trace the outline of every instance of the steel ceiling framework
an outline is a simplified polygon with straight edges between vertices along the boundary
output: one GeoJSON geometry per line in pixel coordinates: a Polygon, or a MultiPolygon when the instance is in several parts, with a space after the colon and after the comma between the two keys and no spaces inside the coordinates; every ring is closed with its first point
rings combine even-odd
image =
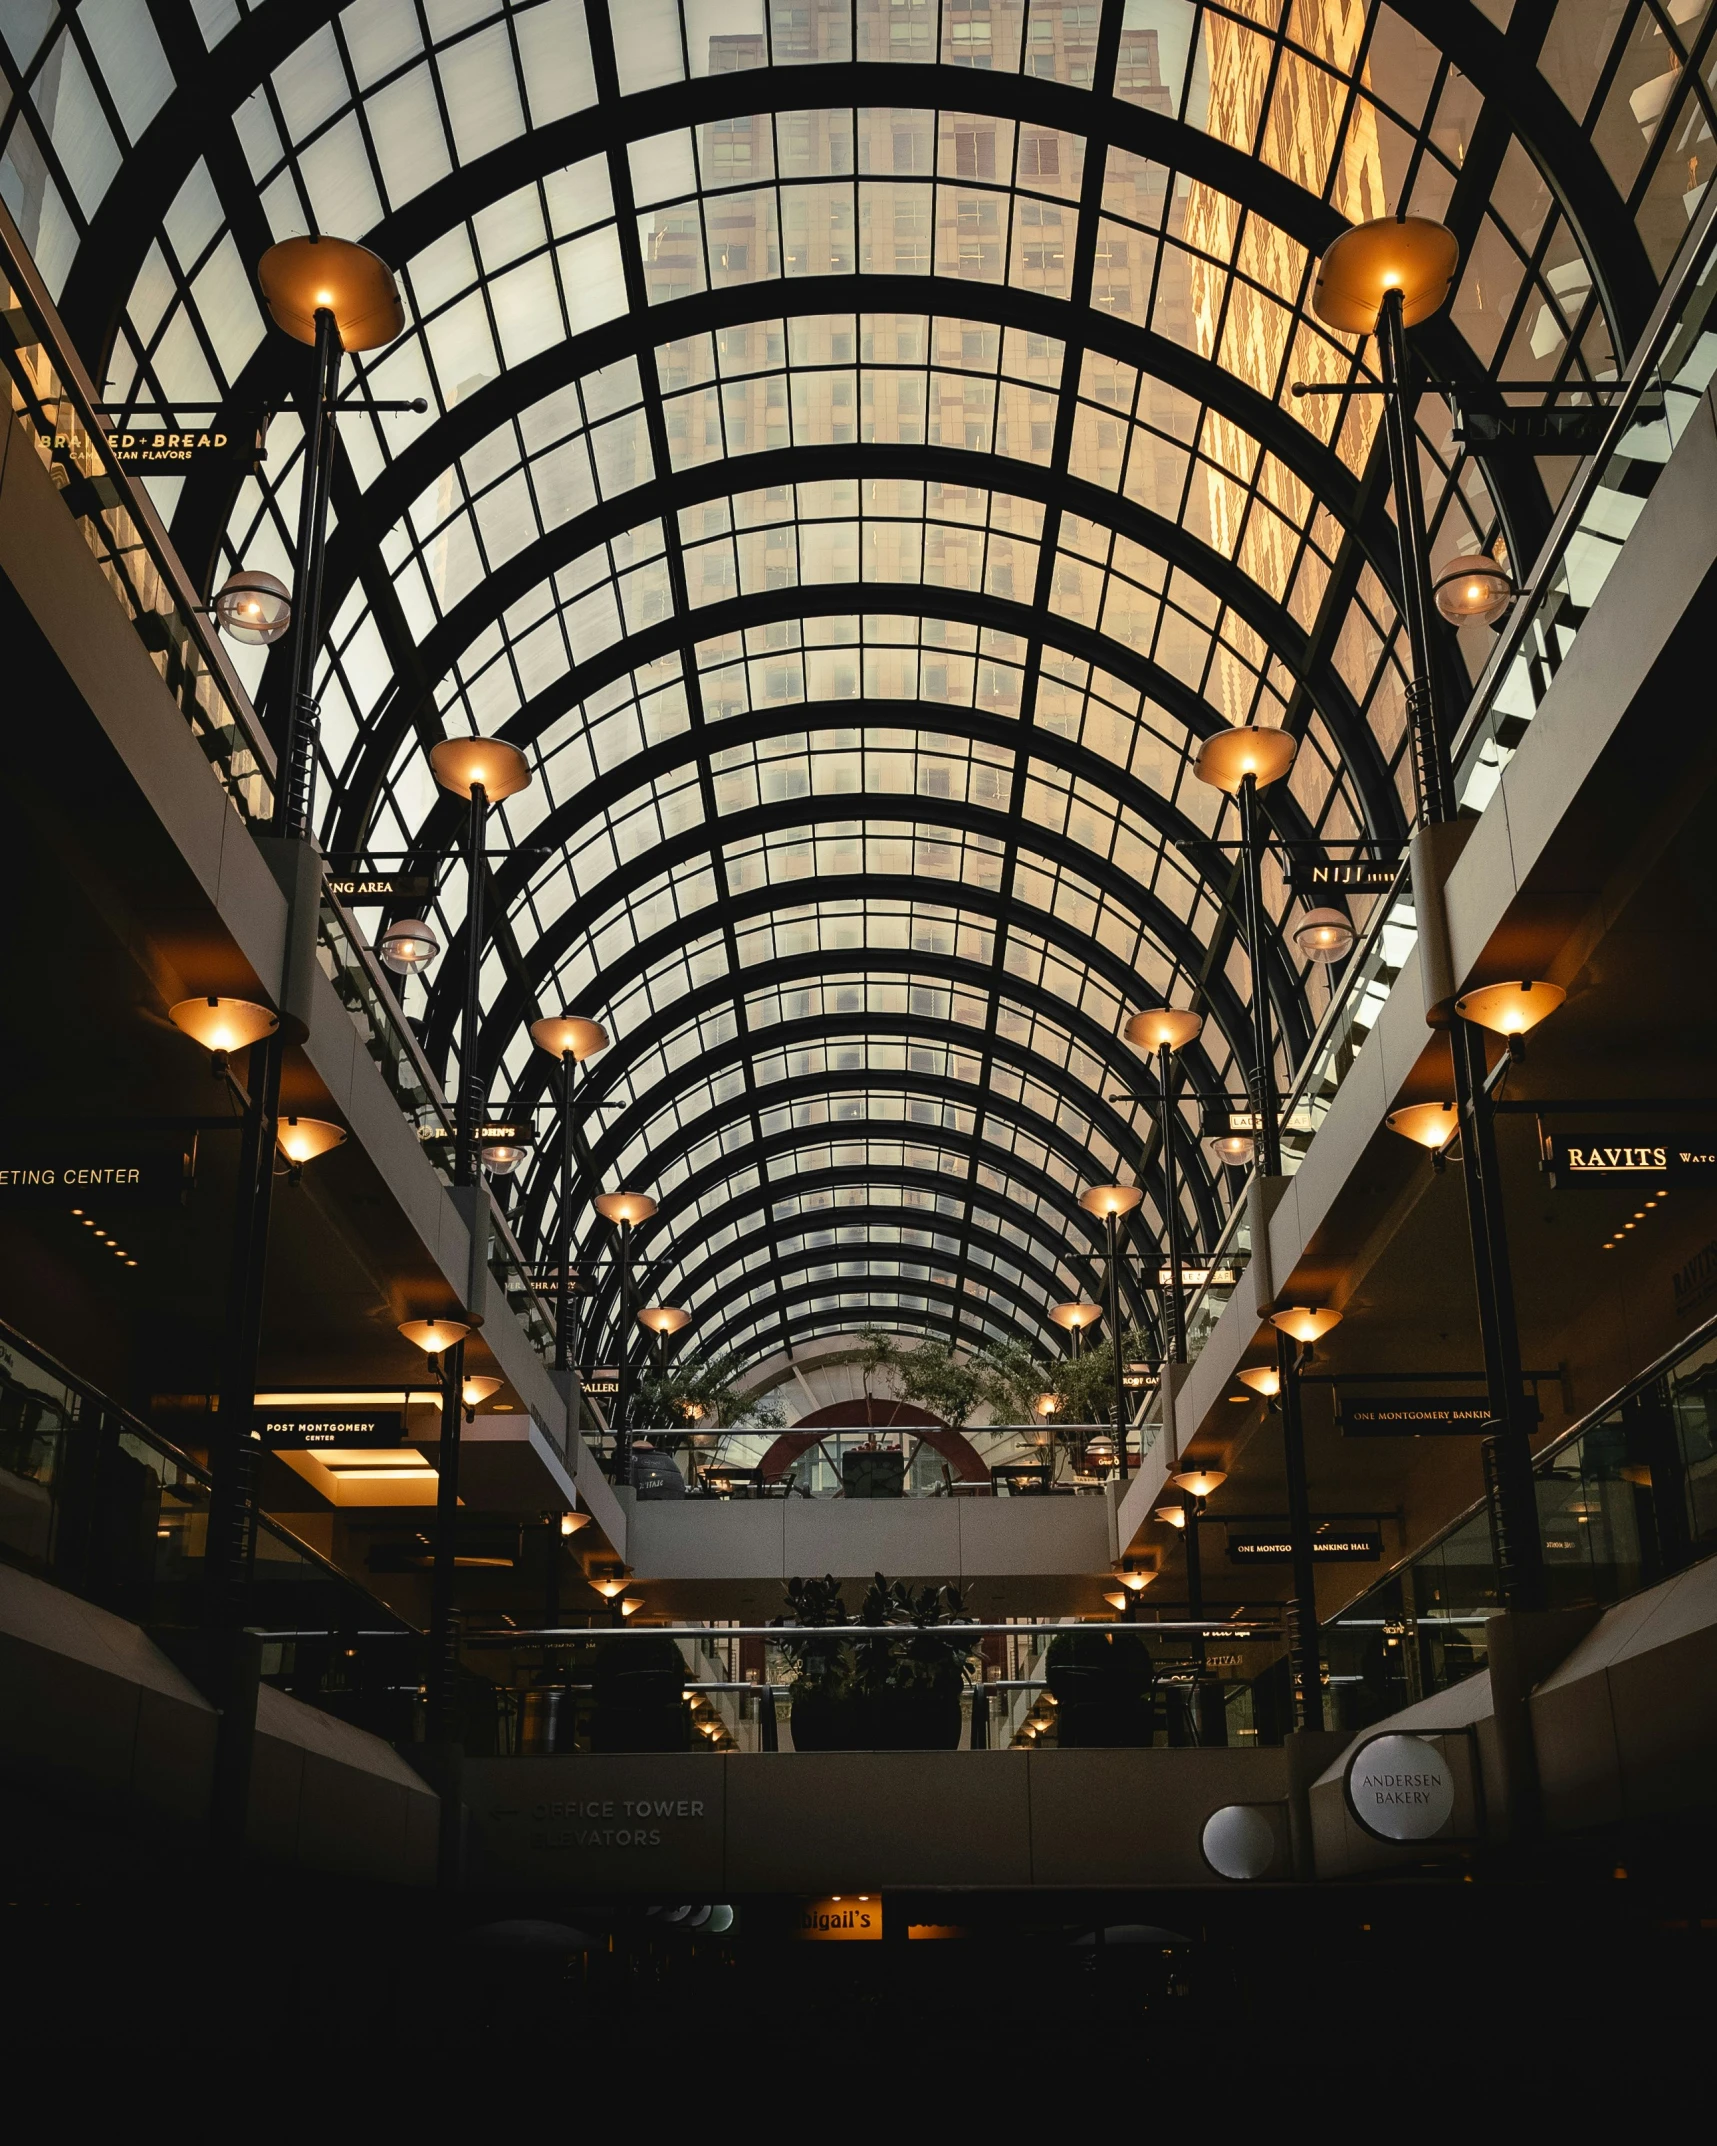
{"type": "MultiPolygon", "coordinates": [[[[707,0],[694,30],[660,0],[615,14],[568,0],[151,0],[126,14],[44,5],[0,27],[12,100],[0,172],[94,372],[125,397],[277,410],[265,485],[195,476],[174,500],[174,536],[194,564],[288,562],[303,355],[243,311],[231,279],[292,228],[359,236],[400,268],[414,328],[358,375],[357,401],[423,378],[433,414],[419,432],[345,419],[328,574],[322,829],[330,849],[445,851],[456,814],[424,784],[421,751],[447,731],[498,727],[539,764],[539,791],[496,817],[518,848],[494,868],[479,1054],[497,1099],[539,1104],[549,1069],[522,1039],[531,1018],[569,1003],[616,1031],[574,1091],[581,1194],[624,1176],[662,1199],[637,1248],[652,1290],[693,1304],[701,1347],[756,1353],[882,1316],[905,1331],[1040,1341],[1052,1292],[1098,1292],[1101,1232],[1075,1205],[1082,1181],[1135,1173],[1160,1220],[1162,1117],[1150,1072],[1116,1041],[1124,1011],[1174,993],[1210,1013],[1187,1083],[1205,1095],[1240,1085],[1250,1024],[1219,813],[1186,777],[1198,739],[1234,719],[1279,720],[1301,737],[1303,776],[1270,802],[1285,838],[1397,842],[1404,830],[1392,531],[1366,404],[1292,405],[1288,377],[1364,379],[1363,361],[1307,324],[1307,267],[1387,173],[1397,200],[1448,220],[1468,253],[1456,306],[1417,336],[1425,365],[1473,392],[1532,363],[1547,385],[1610,373],[1648,313],[1676,209],[1674,156],[1711,119],[1705,14],[1632,0],[1599,46],[1572,0],[1517,0],[1503,29],[1467,0],[1401,0],[1392,11],[1131,0],[813,5],[707,0]],[[840,255],[856,197],[896,254],[788,273],[790,229],[840,255]],[[570,411],[557,453],[588,465],[574,506],[554,512],[528,428],[570,411]],[[490,258],[520,203],[539,205],[544,242],[515,260],[490,258]],[[912,398],[949,410],[987,414],[960,439],[912,430],[912,398]],[[487,339],[493,374],[444,380],[440,353],[487,339]],[[532,502],[526,538],[490,555],[507,490],[532,502]],[[1267,367],[1242,346],[1273,304],[1288,323],[1267,367]],[[557,225],[575,171],[597,211],[568,241],[557,225]],[[842,430],[843,379],[894,416],[842,430]],[[1126,246],[1150,257],[1148,306],[1115,281],[1126,246]],[[932,254],[901,273],[902,234],[934,208],[932,254]],[[578,247],[614,287],[579,318],[578,247]],[[602,602],[617,630],[579,646],[576,619],[602,602]],[[1013,253],[997,274],[979,237],[999,216],[1013,253]],[[1216,291],[1210,327],[1192,334],[1176,306],[1216,291]],[[517,291],[529,273],[540,317],[520,345],[517,291]],[[535,632],[553,622],[565,659],[543,671],[535,632]]],[[[1466,460],[1427,401],[1420,443],[1437,530],[1530,559],[1552,505],[1533,464],[1466,460]]],[[[1285,1071],[1315,1022],[1276,886],[1267,964],[1285,1071]]],[[[1195,1240],[1219,1226],[1220,1190],[1185,1111],[1171,1117],[1195,1240]]],[[[553,1242],[558,1188],[544,1162],[505,1194],[528,1241],[553,1242]]],[[[421,1029],[444,1068],[465,1045],[449,987],[431,990],[421,1029]]],[[[435,914],[462,969],[463,879],[445,873],[435,914]]],[[[616,1304],[604,1280],[586,1310],[590,1350],[612,1353],[616,1304]]],[[[1457,691],[1467,668],[1452,634],[1439,654],[1457,691]]]]}

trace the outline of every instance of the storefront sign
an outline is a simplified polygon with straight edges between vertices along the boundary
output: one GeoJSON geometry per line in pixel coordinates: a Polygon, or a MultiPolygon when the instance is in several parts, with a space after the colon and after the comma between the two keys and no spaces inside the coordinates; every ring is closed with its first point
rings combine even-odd
{"type": "Polygon", "coordinates": [[[407,1441],[405,1418],[401,1409],[274,1409],[258,1410],[256,1424],[262,1445],[268,1450],[343,1450],[402,1447],[407,1441]]]}
{"type": "Polygon", "coordinates": [[[1684,1319],[1695,1314],[1706,1315],[1712,1300],[1717,1294],[1717,1239],[1707,1243],[1676,1270],[1672,1278],[1674,1312],[1677,1319],[1684,1319]]]}
{"type": "Polygon", "coordinates": [[[260,458],[254,428],[232,430],[222,426],[174,430],[155,427],[109,432],[106,440],[118,469],[135,474],[184,475],[198,468],[243,457],[248,466],[260,458]]]}
{"type": "Polygon", "coordinates": [[[70,1133],[60,1139],[0,1140],[0,1204],[90,1208],[98,1217],[115,1206],[171,1206],[179,1203],[193,1177],[192,1157],[177,1143],[125,1141],[97,1133],[70,1133]]]}
{"type": "Polygon", "coordinates": [[[1533,454],[1586,456],[1598,451],[1612,417],[1609,409],[1553,408],[1513,408],[1491,412],[1461,409],[1454,437],[1474,448],[1515,447],[1533,454]]]}
{"type": "MultiPolygon", "coordinates": [[[[1200,1264],[1184,1263],[1181,1270],[1181,1282],[1185,1287],[1212,1286],[1232,1286],[1238,1281],[1238,1270],[1227,1266],[1212,1267],[1200,1264]]],[[[1157,1279],[1160,1286],[1170,1286],[1173,1280],[1173,1270],[1166,1261],[1159,1267],[1157,1279]]]]}
{"type": "Polygon", "coordinates": [[[580,1374],[580,1384],[586,1396],[598,1398],[613,1398],[619,1394],[619,1374],[617,1369],[605,1367],[580,1374]]]}
{"type": "Polygon", "coordinates": [[[1668,1188],[1717,1185],[1717,1137],[1655,1134],[1642,1138],[1630,1127],[1621,1132],[1609,1131],[1555,1137],[1549,1142],[1548,1165],[1551,1184],[1557,1189],[1620,1184],[1629,1188],[1648,1182],[1668,1188]]]}
{"type": "MultiPolygon", "coordinates": [[[[484,1123],[473,1128],[473,1140],[482,1143],[517,1142],[531,1138],[530,1128],[513,1123],[484,1123]]],[[[418,1138],[423,1145],[450,1141],[456,1138],[455,1129],[439,1124],[418,1128],[418,1138]]]]}
{"type": "Polygon", "coordinates": [[[1160,1374],[1149,1366],[1141,1364],[1128,1364],[1123,1369],[1122,1384],[1125,1391],[1155,1391],[1160,1382],[1160,1374]]]}
{"type": "Polygon", "coordinates": [[[1334,893],[1383,893],[1393,889],[1400,863],[1373,859],[1317,860],[1290,859],[1288,874],[1289,891],[1296,896],[1313,898],[1334,893]]]}
{"type": "Polygon", "coordinates": [[[882,1936],[882,1904],[879,1896],[868,1895],[827,1896],[804,1902],[794,1934],[801,1940],[827,1942],[878,1941],[882,1936]]]}
{"type": "Polygon", "coordinates": [[[1369,1437],[1483,1434],[1492,1427],[1492,1414],[1487,1398],[1481,1397],[1417,1397],[1399,1399],[1343,1396],[1338,1400],[1340,1424],[1344,1436],[1369,1437]]]}
{"type": "Polygon", "coordinates": [[[1446,1829],[1453,1814],[1455,1785],[1452,1766],[1444,1753],[1419,1737],[1390,1732],[1363,1743],[1348,1765],[1345,1786],[1350,1808],[1362,1828],[1390,1843],[1428,1840],[1446,1829]]]}
{"type": "Polygon", "coordinates": [[[405,873],[368,873],[364,874],[330,877],[326,883],[329,892],[337,899],[349,905],[392,902],[420,904],[432,899],[434,891],[433,875],[405,873]]]}
{"type": "MultiPolygon", "coordinates": [[[[1311,1546],[1315,1562],[1380,1562],[1383,1546],[1380,1529],[1344,1529],[1314,1536],[1311,1546]]],[[[1286,1526],[1276,1531],[1227,1533],[1227,1555],[1230,1563],[1241,1565],[1287,1564],[1292,1562],[1292,1546],[1286,1526]]]]}

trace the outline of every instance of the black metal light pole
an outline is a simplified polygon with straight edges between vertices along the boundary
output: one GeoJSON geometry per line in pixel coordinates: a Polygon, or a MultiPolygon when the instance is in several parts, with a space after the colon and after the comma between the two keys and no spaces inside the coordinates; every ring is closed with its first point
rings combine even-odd
{"type": "MultiPolygon", "coordinates": [[[[1442,307],[1459,261],[1458,241],[1444,227],[1419,219],[1382,219],[1349,232],[1325,253],[1315,307],[1331,326],[1376,334],[1386,442],[1395,497],[1403,612],[1412,669],[1407,695],[1417,818],[1421,830],[1447,824],[1457,815],[1448,731],[1440,710],[1431,621],[1434,608],[1425,516],[1413,421],[1418,392],[1411,377],[1404,331],[1442,307]]],[[[1496,1515],[1501,1599],[1508,1608],[1537,1608],[1545,1602],[1543,1559],[1498,1152],[1486,1088],[1487,1066],[1483,1032],[1452,1007],[1447,1009],[1476,1298],[1493,1432],[1486,1442],[1486,1462],[1496,1515]]],[[[1420,912],[1422,961],[1429,960],[1428,912],[1441,916],[1441,879],[1421,885],[1416,847],[1415,902],[1420,912]]]]}
{"type": "Polygon", "coordinates": [[[1296,1725],[1304,1730],[1324,1727],[1320,1625],[1316,1609],[1315,1570],[1299,1366],[1299,1345],[1284,1329],[1277,1328],[1278,1405],[1282,1424],[1293,1594],[1286,1608],[1288,1649],[1296,1725]]]}
{"type": "Polygon", "coordinates": [[[464,1340],[462,1336],[437,1357],[442,1390],[431,1614],[431,1661],[428,1698],[428,1735],[432,1742],[455,1746],[460,1738],[460,1712],[458,1699],[459,1633],[455,1606],[460,1448],[463,1410],[464,1340]]]}
{"type": "Polygon", "coordinates": [[[1080,1206],[1104,1222],[1107,1263],[1106,1276],[1106,1315],[1113,1357],[1112,1391],[1117,1437],[1117,1465],[1119,1477],[1124,1480],[1128,1473],[1128,1423],[1124,1374],[1121,1299],[1121,1260],[1120,1237],[1122,1218],[1140,1205],[1144,1196],[1139,1187],[1109,1184],[1093,1187],[1080,1195],[1080,1206]]]}
{"type": "Polygon", "coordinates": [[[534,1043],[557,1060],[560,1072],[559,1110],[560,1128],[559,1194],[556,1238],[557,1256],[555,1369],[563,1374],[575,1368],[571,1327],[572,1302],[571,1269],[576,1161],[573,1108],[574,1080],[578,1065],[607,1047],[610,1038],[600,1024],[579,1016],[564,1014],[535,1020],[529,1029],[534,1043]]]}
{"type": "Polygon", "coordinates": [[[1239,783],[1238,800],[1241,829],[1241,856],[1244,927],[1252,972],[1251,1006],[1254,1052],[1251,1086],[1257,1121],[1256,1149],[1261,1175],[1274,1178],[1281,1174],[1280,1125],[1274,1073],[1271,1012],[1266,964],[1261,875],[1257,772],[1247,771],[1239,783]]]}
{"type": "Polygon", "coordinates": [[[604,1219],[616,1225],[619,1231],[618,1273],[619,1291],[617,1353],[617,1391],[612,1422],[614,1431],[614,1479],[621,1484],[630,1483],[632,1382],[631,1361],[635,1320],[632,1298],[631,1233],[634,1225],[647,1219],[656,1212],[656,1202],[647,1195],[629,1191],[598,1195],[593,1204],[604,1219]]]}
{"type": "Polygon", "coordinates": [[[1169,1272],[1167,1321],[1170,1359],[1180,1365],[1187,1361],[1183,1257],[1181,1245],[1177,1154],[1173,1136],[1175,1052],[1165,1040],[1158,1048],[1158,1069],[1162,1135],[1161,1144],[1165,1197],[1165,1247],[1169,1272]]]}

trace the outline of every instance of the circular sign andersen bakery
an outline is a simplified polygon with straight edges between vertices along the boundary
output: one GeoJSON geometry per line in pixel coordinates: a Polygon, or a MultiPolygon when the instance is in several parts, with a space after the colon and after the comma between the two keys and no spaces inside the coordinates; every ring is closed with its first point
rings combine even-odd
{"type": "Polygon", "coordinates": [[[1348,1764],[1345,1786],[1349,1806],[1360,1825],[1374,1836],[1390,1842],[1416,1842],[1431,1839],[1445,1830],[1453,1814],[1455,1784],[1452,1766],[1444,1753],[1421,1738],[1401,1733],[1385,1733],[1361,1745],[1348,1764]]]}

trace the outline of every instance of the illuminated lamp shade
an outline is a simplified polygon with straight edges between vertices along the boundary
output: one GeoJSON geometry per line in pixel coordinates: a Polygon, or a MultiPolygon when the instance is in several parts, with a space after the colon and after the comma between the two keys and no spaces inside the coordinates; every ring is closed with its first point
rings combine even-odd
{"type": "Polygon", "coordinates": [[[1181,1505],[1163,1505],[1155,1508],[1155,1517],[1163,1523],[1183,1530],[1187,1524],[1187,1515],[1185,1507],[1181,1505]]]}
{"type": "Polygon", "coordinates": [[[245,999],[210,996],[179,1001],[168,1008],[168,1018],[176,1028],[211,1052],[226,1054],[242,1050],[274,1033],[279,1025],[278,1016],[265,1007],[245,999]]]}
{"type": "Polygon", "coordinates": [[[1238,795],[1245,776],[1252,775],[1259,789],[1267,788],[1289,773],[1297,750],[1297,739],[1281,729],[1239,725],[1207,737],[1200,746],[1193,770],[1199,781],[1232,795],[1238,795]]]}
{"type": "Polygon", "coordinates": [[[560,1533],[563,1538],[569,1538],[589,1524],[590,1515],[580,1511],[566,1511],[560,1515],[560,1533]]]}
{"type": "Polygon", "coordinates": [[[1450,559],[1432,573],[1432,587],[1435,606],[1444,619],[1457,626],[1492,624],[1505,613],[1517,592],[1512,578],[1503,566],[1485,554],[1450,559]]]}
{"type": "Polygon", "coordinates": [[[1135,1186],[1103,1185],[1091,1188],[1081,1195],[1079,1203],[1084,1210],[1100,1218],[1128,1213],[1142,1203],[1143,1191],[1135,1186]]]}
{"type": "Polygon", "coordinates": [[[628,1584],[623,1576],[610,1576],[608,1577],[593,1577],[590,1582],[593,1587],[605,1600],[612,1601],[624,1593],[628,1584]]]}
{"type": "Polygon", "coordinates": [[[1078,1331],[1100,1319],[1101,1307],[1093,1303],[1078,1301],[1060,1303],[1050,1309],[1050,1317],[1054,1323],[1068,1331],[1078,1331]]]}
{"type": "Polygon", "coordinates": [[[1271,1323],[1295,1340],[1304,1344],[1315,1343],[1339,1324],[1343,1315],[1329,1307],[1290,1306],[1269,1314],[1271,1323]]]}
{"type": "Polygon", "coordinates": [[[347,1132],[339,1125],[314,1118],[287,1116],[278,1121],[276,1142],[292,1164],[301,1165],[329,1152],[347,1139],[347,1132]]]}
{"type": "Polygon", "coordinates": [[[1563,988],[1544,981],[1522,981],[1489,985],[1457,997],[1456,1010],[1460,1017],[1507,1038],[1528,1033],[1563,1004],[1567,995],[1563,988]]]}
{"type": "Polygon", "coordinates": [[[503,1383],[499,1377],[488,1375],[478,1375],[465,1377],[462,1383],[462,1399],[466,1408],[473,1409],[500,1389],[503,1383]]]}
{"type": "Polygon", "coordinates": [[[388,927],[377,944],[377,950],[384,964],[397,973],[407,975],[425,970],[441,951],[440,944],[428,924],[420,920],[402,920],[388,927]]]}
{"type": "Polygon", "coordinates": [[[1143,1592],[1145,1588],[1151,1584],[1157,1576],[1155,1572],[1150,1570],[1124,1572],[1118,1576],[1121,1586],[1135,1595],[1143,1592]]]}
{"type": "Polygon", "coordinates": [[[1280,1392],[1280,1374],[1275,1366],[1259,1365],[1240,1369],[1237,1374],[1238,1379],[1256,1393],[1265,1398],[1275,1398],[1280,1392]]]}
{"type": "Polygon", "coordinates": [[[1328,907],[1311,909],[1294,929],[1292,935],[1294,944],[1305,958],[1319,966],[1329,965],[1342,959],[1350,952],[1355,940],[1355,932],[1349,919],[1342,911],[1328,907]]]}
{"type": "Polygon", "coordinates": [[[691,1314],[682,1308],[666,1306],[651,1306],[640,1310],[637,1315],[639,1323],[652,1333],[665,1337],[675,1334],[690,1324],[691,1314]]]}
{"type": "Polygon", "coordinates": [[[1108,1433],[1100,1432],[1086,1441],[1084,1452],[1084,1464],[1087,1469],[1093,1471],[1113,1468],[1117,1461],[1117,1451],[1114,1439],[1108,1433]]]}
{"type": "Polygon", "coordinates": [[[218,627],[227,637],[243,645],[264,646],[278,640],[290,627],[292,612],[289,590],[279,578],[265,571],[241,568],[230,575],[214,596],[212,608],[218,627]]]}
{"type": "Polygon", "coordinates": [[[407,1340],[427,1354],[436,1354],[453,1347],[473,1331],[469,1324],[453,1320],[433,1318],[401,1322],[397,1330],[407,1340]]]}
{"type": "Polygon", "coordinates": [[[1210,1496],[1227,1480],[1226,1471],[1207,1468],[1197,1468],[1172,1475],[1169,1479],[1175,1486],[1200,1499],[1210,1496]]]}
{"type": "Polygon", "coordinates": [[[1104,1592],[1103,1601],[1118,1611],[1123,1611],[1127,1606],[1129,1597],[1125,1592],[1118,1590],[1111,1592],[1104,1592]]]}
{"type": "Polygon", "coordinates": [[[1445,302],[1459,263],[1459,245],[1454,233],[1439,223],[1419,217],[1386,217],[1358,225],[1338,238],[1322,256],[1312,296],[1313,311],[1327,327],[1360,335],[1374,333],[1386,298],[1393,289],[1401,292],[1403,325],[1409,328],[1431,317],[1445,302]]]}
{"type": "Polygon", "coordinates": [[[531,1024],[529,1032],[535,1045],[557,1059],[570,1056],[577,1064],[607,1048],[610,1040],[604,1028],[597,1022],[580,1017],[564,1014],[538,1019],[531,1024]]]}
{"type": "Polygon", "coordinates": [[[642,1598],[628,1596],[620,1602],[620,1612],[623,1617],[631,1617],[645,1606],[642,1598]]]}
{"type": "Polygon", "coordinates": [[[325,309],[333,314],[342,347],[348,354],[381,347],[399,337],[405,326],[404,311],[392,271],[378,255],[363,246],[337,238],[300,236],[279,242],[263,253],[256,272],[268,310],[276,325],[299,342],[315,344],[317,312],[325,309]]]}
{"type": "Polygon", "coordinates": [[[599,1194],[593,1202],[597,1213],[612,1224],[637,1224],[650,1218],[656,1211],[656,1202],[648,1195],[631,1191],[599,1194]]]}
{"type": "Polygon", "coordinates": [[[1251,1134],[1231,1132],[1211,1137],[1206,1143],[1207,1150],[1218,1163],[1234,1167],[1245,1167],[1251,1163],[1254,1152],[1254,1140],[1251,1134]]]}
{"type": "Polygon", "coordinates": [[[1165,1008],[1152,1008],[1140,1012],[1129,1019],[1123,1031],[1124,1040],[1140,1049],[1154,1051],[1165,1048],[1176,1052],[1194,1042],[1202,1031],[1203,1017],[1195,1012],[1165,1008]]]}
{"type": "Polygon", "coordinates": [[[1384,1122],[1390,1130],[1432,1152],[1441,1152],[1452,1141],[1459,1129],[1458,1114],[1454,1103],[1433,1101],[1403,1106],[1387,1114],[1384,1122]]]}
{"type": "Polygon", "coordinates": [[[529,1143],[512,1140],[494,1140],[481,1145],[479,1152],[483,1166],[495,1177],[509,1177],[530,1154],[529,1143]]]}
{"type": "Polygon", "coordinates": [[[500,739],[474,737],[443,739],[431,748],[429,758],[438,784],[454,794],[469,800],[475,787],[481,786],[491,805],[528,789],[532,779],[527,759],[517,747],[500,739]]]}
{"type": "Polygon", "coordinates": [[[1040,1392],[1034,1399],[1033,1406],[1035,1414],[1040,1418],[1048,1418],[1059,1412],[1062,1406],[1062,1396],[1053,1392],[1040,1392]]]}

